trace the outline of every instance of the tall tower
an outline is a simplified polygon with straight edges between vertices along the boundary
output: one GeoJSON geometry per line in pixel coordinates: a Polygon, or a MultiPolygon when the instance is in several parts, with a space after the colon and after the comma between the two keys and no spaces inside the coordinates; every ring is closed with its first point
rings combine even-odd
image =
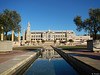
{"type": "Polygon", "coordinates": [[[31,41],[31,36],[30,27],[30,23],[28,21],[27,30],[26,37],[26,41],[31,41]]]}

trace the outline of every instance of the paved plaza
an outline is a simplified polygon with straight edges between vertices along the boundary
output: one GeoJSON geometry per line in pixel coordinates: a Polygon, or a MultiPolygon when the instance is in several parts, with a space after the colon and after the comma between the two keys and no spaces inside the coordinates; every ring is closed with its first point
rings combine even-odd
{"type": "Polygon", "coordinates": [[[34,51],[20,50],[16,50],[9,53],[5,54],[0,54],[0,74],[6,71],[14,66],[18,64],[22,61],[29,57],[35,53],[35,49],[34,51]]]}
{"type": "Polygon", "coordinates": [[[67,53],[67,54],[72,56],[77,59],[93,67],[99,70],[100,70],[100,53],[95,53],[89,50],[61,50],[66,53],[67,53]]]}
{"type": "MultiPolygon", "coordinates": [[[[19,63],[29,57],[35,53],[36,53],[36,50],[32,51],[26,50],[15,50],[9,53],[4,54],[0,54],[0,74],[6,71],[19,63]]],[[[70,55],[79,60],[99,70],[100,70],[100,53],[96,53],[92,52],[89,50],[61,50],[64,52],[69,55],[70,55]]],[[[47,48],[49,48],[48,46],[47,48]]]]}

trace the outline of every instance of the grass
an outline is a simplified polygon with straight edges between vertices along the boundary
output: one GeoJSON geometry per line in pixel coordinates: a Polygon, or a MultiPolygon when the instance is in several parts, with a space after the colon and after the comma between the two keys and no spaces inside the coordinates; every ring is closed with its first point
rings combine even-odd
{"type": "Polygon", "coordinates": [[[23,46],[21,47],[13,47],[13,50],[34,50],[42,47],[40,46],[23,46]]]}
{"type": "Polygon", "coordinates": [[[56,47],[61,48],[67,50],[80,50],[87,49],[87,47],[81,46],[58,46],[56,47]]]}

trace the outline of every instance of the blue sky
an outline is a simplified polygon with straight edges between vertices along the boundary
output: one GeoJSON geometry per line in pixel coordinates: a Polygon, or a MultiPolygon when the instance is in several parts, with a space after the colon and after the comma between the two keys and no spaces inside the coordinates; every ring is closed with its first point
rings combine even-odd
{"type": "Polygon", "coordinates": [[[76,17],[76,15],[81,15],[82,17],[82,19],[88,18],[89,7],[90,8],[100,8],[100,0],[0,0],[0,12],[3,12],[4,9],[15,10],[20,14],[22,20],[21,23],[20,22],[22,28],[21,29],[21,33],[22,31],[21,36],[23,32],[23,28],[27,29],[27,25],[29,20],[31,26],[31,30],[49,30],[47,29],[54,30],[73,30],[76,34],[77,35],[82,35],[87,33],[83,31],[79,32],[75,29],[77,28],[74,22],[73,21],[74,17],[76,17]]]}

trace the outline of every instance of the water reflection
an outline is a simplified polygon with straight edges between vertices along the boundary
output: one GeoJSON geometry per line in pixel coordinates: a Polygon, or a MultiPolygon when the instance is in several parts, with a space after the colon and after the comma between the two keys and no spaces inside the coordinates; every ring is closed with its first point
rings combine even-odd
{"type": "Polygon", "coordinates": [[[25,75],[78,75],[78,74],[66,61],[62,58],[60,56],[57,52],[52,49],[47,49],[49,50],[45,50],[35,62],[35,64],[34,62],[28,71],[27,71],[25,75]]]}
{"type": "Polygon", "coordinates": [[[52,49],[46,49],[40,56],[39,58],[45,58],[49,60],[50,63],[51,58],[59,58],[60,56],[57,52],[52,49]]]}

